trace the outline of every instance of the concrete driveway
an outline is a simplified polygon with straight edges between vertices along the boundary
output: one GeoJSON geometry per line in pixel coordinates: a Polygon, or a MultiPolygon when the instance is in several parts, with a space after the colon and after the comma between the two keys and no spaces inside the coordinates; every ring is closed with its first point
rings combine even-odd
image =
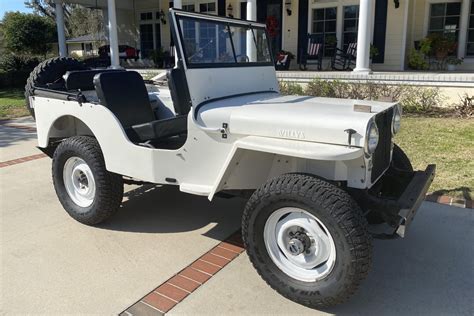
{"type": "MultiPolygon", "coordinates": [[[[127,186],[122,210],[107,223],[94,228],[82,225],[71,219],[58,202],[51,181],[51,163],[49,158],[36,158],[30,161],[20,161],[15,159],[39,154],[33,130],[0,126],[0,162],[17,161],[0,168],[0,218],[1,222],[0,255],[1,260],[0,289],[0,314],[94,314],[107,315],[121,313],[151,291],[194,261],[238,229],[244,201],[240,199],[218,199],[211,204],[204,198],[180,193],[176,188],[153,186],[127,186]]],[[[372,272],[352,300],[346,304],[326,311],[314,311],[286,300],[268,287],[254,271],[244,252],[170,310],[169,314],[179,315],[196,314],[209,315],[312,314],[401,315],[474,315],[474,213],[472,209],[465,209],[424,202],[405,240],[374,241],[374,262],[372,272]]],[[[158,310],[148,309],[136,314],[161,314],[158,310]]],[[[16,122],[22,126],[28,126],[31,122],[16,122]]]]}

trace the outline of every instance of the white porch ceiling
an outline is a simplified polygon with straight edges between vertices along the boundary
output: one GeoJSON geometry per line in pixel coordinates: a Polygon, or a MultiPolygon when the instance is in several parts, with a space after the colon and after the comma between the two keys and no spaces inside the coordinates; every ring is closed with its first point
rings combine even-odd
{"type": "MultiPolygon", "coordinates": [[[[65,3],[76,4],[82,5],[87,7],[96,8],[94,7],[103,8],[107,8],[107,0],[64,0],[65,3]]],[[[127,9],[132,10],[134,5],[134,1],[132,0],[115,0],[117,9],[127,9]]],[[[140,2],[143,0],[135,0],[135,2],[140,2]]],[[[151,1],[156,1],[157,3],[161,0],[153,0],[151,1]]]]}

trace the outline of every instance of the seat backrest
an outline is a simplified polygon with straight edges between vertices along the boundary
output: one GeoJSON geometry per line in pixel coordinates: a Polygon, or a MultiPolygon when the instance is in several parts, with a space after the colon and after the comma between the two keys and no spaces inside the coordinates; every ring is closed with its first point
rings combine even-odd
{"type": "Polygon", "coordinates": [[[187,115],[191,108],[191,100],[189,91],[186,79],[184,69],[181,67],[168,70],[167,74],[168,84],[175,111],[177,115],[187,115]]]}
{"type": "Polygon", "coordinates": [[[86,91],[95,89],[94,83],[94,79],[95,75],[103,72],[118,71],[125,71],[120,69],[97,69],[93,70],[89,70],[69,71],[64,75],[65,85],[67,90],[79,90],[86,91]]]}
{"type": "Polygon", "coordinates": [[[132,71],[122,71],[118,72],[105,72],[97,74],[94,78],[94,84],[100,103],[111,110],[121,123],[124,128],[128,128],[132,126],[149,122],[155,120],[149,99],[148,93],[143,79],[139,73],[132,71]]]}
{"type": "Polygon", "coordinates": [[[349,55],[353,55],[351,56],[356,57],[357,51],[357,43],[355,42],[351,43],[349,43],[347,48],[347,52],[345,52],[349,55]]]}

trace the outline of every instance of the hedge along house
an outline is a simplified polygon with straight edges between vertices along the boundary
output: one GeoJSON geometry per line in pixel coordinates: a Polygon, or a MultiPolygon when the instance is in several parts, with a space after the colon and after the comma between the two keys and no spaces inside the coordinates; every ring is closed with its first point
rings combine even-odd
{"type": "MultiPolygon", "coordinates": [[[[58,4],[65,2],[78,4],[103,10],[107,35],[110,43],[112,66],[119,66],[118,45],[127,45],[140,49],[142,58],[147,58],[152,51],[161,47],[165,50],[170,50],[171,40],[167,12],[170,7],[180,8],[190,11],[230,16],[267,23],[272,40],[273,51],[284,50],[289,51],[299,57],[302,48],[307,40],[307,33],[318,34],[326,38],[336,38],[338,48],[344,49],[352,42],[357,42],[357,56],[355,72],[367,73],[373,70],[393,70],[398,71],[407,69],[407,58],[409,50],[415,47],[415,42],[420,40],[430,33],[437,32],[454,34],[457,42],[456,56],[465,60],[458,68],[465,70],[474,70],[474,0],[245,0],[63,0],[53,0],[58,4]],[[379,54],[370,62],[370,44],[377,48],[379,54]]],[[[60,54],[65,56],[67,52],[64,35],[64,20],[61,6],[56,5],[60,54]]],[[[209,36],[209,30],[200,29],[200,36],[209,36]]]]}

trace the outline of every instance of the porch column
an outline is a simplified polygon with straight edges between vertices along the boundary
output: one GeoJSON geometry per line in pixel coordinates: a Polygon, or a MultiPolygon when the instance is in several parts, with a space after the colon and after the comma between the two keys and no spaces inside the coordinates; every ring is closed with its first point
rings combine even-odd
{"type": "Polygon", "coordinates": [[[66,39],[65,34],[64,14],[63,5],[62,7],[63,1],[61,0],[54,0],[55,6],[56,20],[58,37],[59,51],[59,56],[62,57],[66,57],[67,55],[66,39]]]}
{"type": "MultiPolygon", "coordinates": [[[[246,36],[246,53],[248,57],[250,62],[256,62],[256,45],[254,41],[253,31],[249,30],[248,29],[246,36]]],[[[256,0],[247,0],[246,14],[246,18],[247,20],[256,21],[257,19],[257,13],[256,0]]]]}
{"type": "Polygon", "coordinates": [[[461,10],[460,25],[459,31],[458,48],[457,54],[458,58],[464,58],[465,56],[466,44],[467,36],[467,32],[470,8],[469,9],[470,0],[462,0],[461,10]]]}
{"type": "Polygon", "coordinates": [[[357,40],[357,46],[356,67],[353,72],[371,73],[371,70],[369,66],[370,60],[370,42],[371,27],[370,27],[372,8],[373,4],[373,0],[360,0],[359,13],[358,35],[357,40]]]}
{"type": "Polygon", "coordinates": [[[119,51],[118,37],[117,26],[116,9],[115,0],[107,0],[108,8],[108,22],[109,38],[110,52],[111,64],[111,68],[120,68],[119,51]]]}
{"type": "MultiPolygon", "coordinates": [[[[182,9],[182,0],[174,0],[173,3],[173,8],[180,9],[182,9]]],[[[176,44],[175,42],[175,49],[174,47],[175,53],[174,51],[175,61],[175,67],[177,67],[178,63],[177,42],[176,44]]]]}

